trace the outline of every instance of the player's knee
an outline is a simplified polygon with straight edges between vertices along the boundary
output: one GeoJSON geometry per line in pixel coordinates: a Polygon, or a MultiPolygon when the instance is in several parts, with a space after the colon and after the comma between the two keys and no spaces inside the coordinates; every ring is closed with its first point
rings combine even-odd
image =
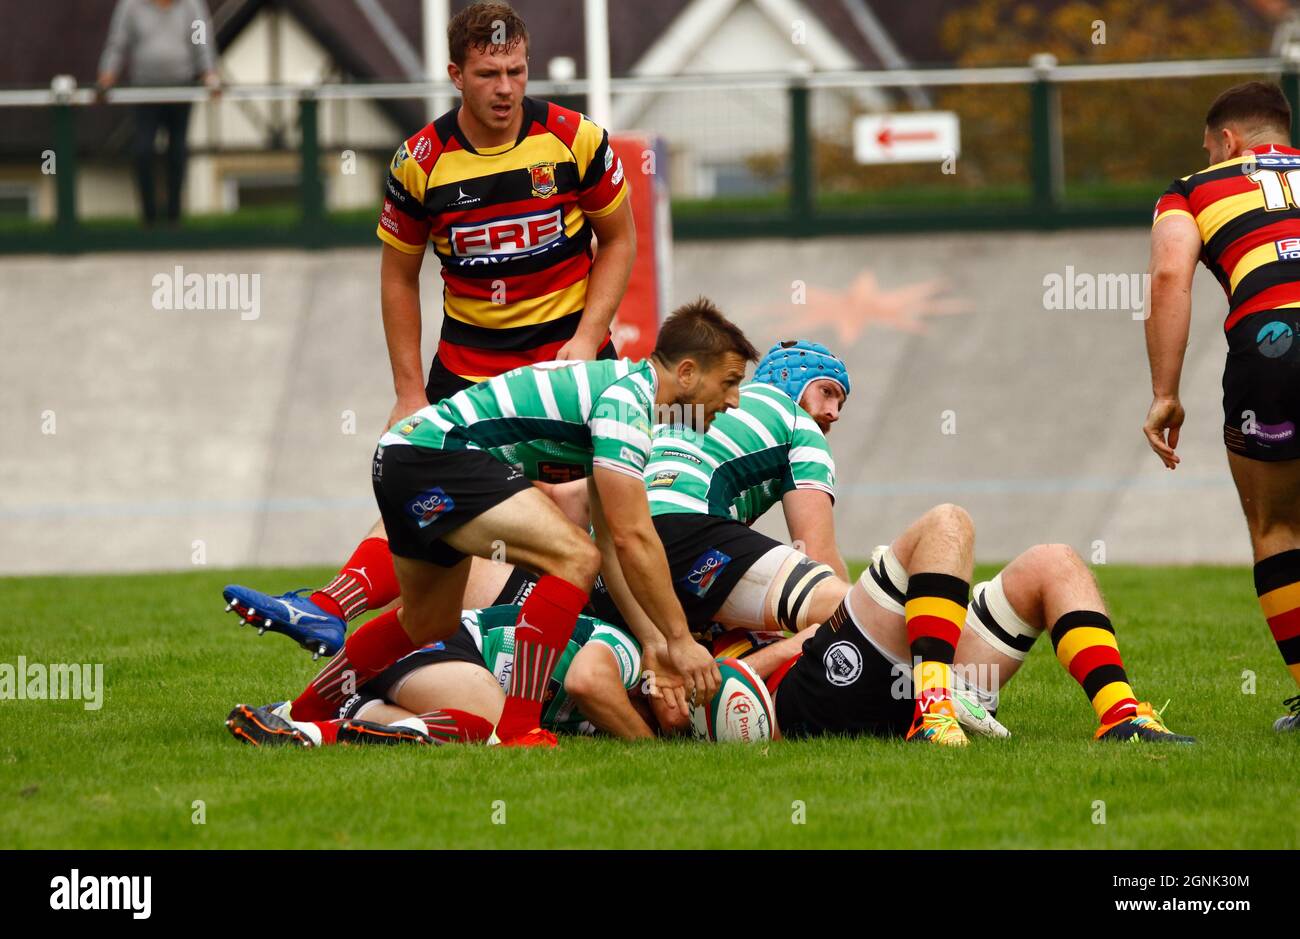
{"type": "Polygon", "coordinates": [[[960,537],[968,537],[974,533],[974,523],[969,513],[961,506],[951,503],[943,503],[932,508],[927,514],[932,524],[947,533],[960,537]]]}
{"type": "Polygon", "coordinates": [[[1067,569],[1079,569],[1086,566],[1075,550],[1069,544],[1038,544],[1025,552],[1026,560],[1045,575],[1058,574],[1067,569]]]}
{"type": "Polygon", "coordinates": [[[574,528],[572,533],[567,536],[557,545],[556,560],[556,572],[570,582],[587,588],[593,583],[601,565],[601,555],[599,550],[590,539],[574,528]]]}

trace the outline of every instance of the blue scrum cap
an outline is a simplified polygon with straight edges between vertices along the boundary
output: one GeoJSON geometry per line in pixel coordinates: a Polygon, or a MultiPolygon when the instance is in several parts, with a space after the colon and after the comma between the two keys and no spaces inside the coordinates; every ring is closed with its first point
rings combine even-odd
{"type": "Polygon", "coordinates": [[[774,386],[786,392],[798,403],[804,391],[811,382],[821,379],[829,379],[839,384],[847,399],[851,386],[847,368],[842,360],[821,344],[803,340],[789,340],[776,343],[757,364],[753,380],[774,386]]]}

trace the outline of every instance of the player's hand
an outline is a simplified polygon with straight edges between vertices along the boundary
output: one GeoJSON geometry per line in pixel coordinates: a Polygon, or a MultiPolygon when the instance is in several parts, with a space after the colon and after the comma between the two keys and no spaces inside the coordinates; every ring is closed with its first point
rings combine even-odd
{"type": "Polygon", "coordinates": [[[652,675],[647,694],[650,698],[659,700],[668,710],[671,715],[687,715],[686,680],[679,672],[674,669],[668,657],[666,644],[658,647],[647,646],[642,652],[643,669],[652,675]]]}
{"type": "Polygon", "coordinates": [[[687,636],[680,639],[668,641],[669,657],[675,669],[684,676],[697,704],[704,704],[715,694],[720,684],[720,674],[713,656],[701,645],[691,637],[687,636]]]}
{"type": "Polygon", "coordinates": [[[579,336],[575,336],[560,348],[556,355],[556,360],[567,360],[588,361],[596,359],[600,346],[600,340],[593,341],[579,336]]]}
{"type": "Polygon", "coordinates": [[[1185,413],[1178,397],[1158,397],[1153,400],[1143,427],[1144,432],[1151,447],[1169,469],[1175,469],[1180,460],[1179,456],[1175,453],[1179,438],[1180,430],[1185,418],[1185,413]]]}
{"type": "Polygon", "coordinates": [[[389,429],[401,420],[428,406],[429,402],[422,392],[417,396],[399,397],[396,402],[390,414],[384,429],[389,429]]]}

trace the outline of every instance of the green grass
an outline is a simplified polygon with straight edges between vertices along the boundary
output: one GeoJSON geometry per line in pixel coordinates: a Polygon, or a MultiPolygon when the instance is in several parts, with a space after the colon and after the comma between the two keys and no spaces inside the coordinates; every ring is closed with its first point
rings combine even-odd
{"type": "Polygon", "coordinates": [[[511,847],[723,848],[813,847],[1300,848],[1300,788],[1296,784],[1300,737],[1277,737],[1270,726],[1291,686],[1258,612],[1245,569],[1099,567],[1112,610],[1131,678],[1140,695],[1171,704],[1166,715],[1173,729],[1201,737],[1197,748],[1106,747],[1089,742],[1094,719],[1080,689],[1063,673],[1043,640],[1007,690],[1000,716],[1016,735],[1008,741],[980,740],[959,753],[883,740],[837,740],[729,748],[666,740],[637,745],[571,738],[553,752],[456,747],[409,749],[256,750],[235,744],[221,722],[237,701],[265,702],[296,691],[314,671],[308,656],[277,635],[258,639],[221,613],[220,585],[236,579],[278,589],[322,582],[328,570],[208,572],[147,576],[0,579],[0,662],[103,662],[106,688],[102,710],[86,711],[80,702],[0,700],[0,846],[19,848],[511,847]],[[1258,674],[1257,695],[1242,694],[1243,670],[1258,674]],[[1106,802],[1106,825],[1092,824],[1095,800],[1106,802]],[[206,824],[192,824],[195,799],[205,803],[206,824]],[[506,825],[492,824],[494,802],[504,802],[506,825]],[[806,806],[806,824],[791,823],[796,800],[806,806]]]}

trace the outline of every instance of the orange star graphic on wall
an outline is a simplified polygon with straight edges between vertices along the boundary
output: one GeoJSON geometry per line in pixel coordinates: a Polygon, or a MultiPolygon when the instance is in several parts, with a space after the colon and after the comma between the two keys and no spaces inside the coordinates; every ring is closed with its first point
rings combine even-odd
{"type": "Polygon", "coordinates": [[[847,346],[856,342],[871,324],[907,333],[922,334],[927,331],[926,318],[969,313],[969,305],[959,299],[945,295],[949,289],[943,281],[935,279],[888,289],[882,289],[873,271],[865,270],[856,276],[849,286],[840,292],[810,285],[803,290],[803,303],[795,302],[763,309],[763,317],[782,320],[781,327],[787,332],[803,334],[821,330],[833,330],[841,344],[847,346]]]}

